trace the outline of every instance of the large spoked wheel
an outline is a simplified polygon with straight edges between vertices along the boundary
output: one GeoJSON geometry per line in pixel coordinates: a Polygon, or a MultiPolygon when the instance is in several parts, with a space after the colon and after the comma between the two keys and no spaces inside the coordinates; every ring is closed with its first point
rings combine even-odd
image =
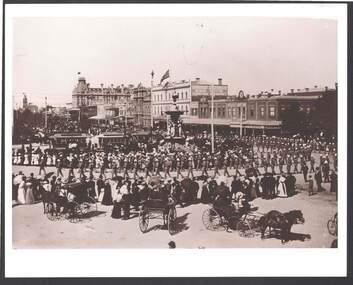
{"type": "Polygon", "coordinates": [[[95,198],[89,197],[88,196],[87,201],[86,201],[80,204],[80,207],[82,215],[86,215],[88,213],[92,212],[96,212],[98,208],[97,205],[95,198]]]}
{"type": "Polygon", "coordinates": [[[169,210],[168,215],[168,230],[170,235],[173,235],[177,233],[176,224],[177,213],[175,207],[171,207],[169,210]]]}
{"type": "Polygon", "coordinates": [[[328,230],[331,235],[336,236],[337,234],[337,224],[335,220],[334,219],[330,219],[327,224],[327,226],[328,230]]]}
{"type": "Polygon", "coordinates": [[[221,231],[225,229],[223,225],[221,216],[219,215],[217,211],[212,208],[205,210],[202,216],[202,220],[204,225],[207,230],[216,231],[221,231]]]}
{"type": "Polygon", "coordinates": [[[53,221],[57,219],[57,215],[54,204],[50,203],[46,205],[46,214],[47,218],[51,221],[53,221]]]}
{"type": "Polygon", "coordinates": [[[237,229],[239,236],[246,238],[250,238],[254,237],[254,230],[251,229],[250,225],[247,220],[239,220],[237,224],[237,229]]]}
{"type": "Polygon", "coordinates": [[[82,214],[80,205],[77,203],[73,201],[71,202],[70,202],[67,210],[68,210],[66,217],[69,221],[69,222],[74,223],[78,223],[81,219],[82,214]]]}
{"type": "Polygon", "coordinates": [[[139,227],[142,233],[146,233],[147,229],[148,229],[149,221],[149,216],[148,212],[144,209],[141,209],[139,213],[139,227]]]}

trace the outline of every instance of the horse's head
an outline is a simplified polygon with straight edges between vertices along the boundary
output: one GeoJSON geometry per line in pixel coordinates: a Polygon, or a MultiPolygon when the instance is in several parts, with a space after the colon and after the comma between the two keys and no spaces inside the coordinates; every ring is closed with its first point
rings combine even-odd
{"type": "Polygon", "coordinates": [[[293,224],[303,224],[305,223],[305,219],[304,219],[302,211],[298,210],[293,210],[287,213],[286,214],[287,218],[293,222],[293,224]]]}

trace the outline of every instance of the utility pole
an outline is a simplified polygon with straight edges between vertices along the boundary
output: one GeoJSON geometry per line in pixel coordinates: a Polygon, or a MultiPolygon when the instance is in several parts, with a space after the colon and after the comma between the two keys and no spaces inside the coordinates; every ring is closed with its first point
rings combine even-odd
{"type": "Polygon", "coordinates": [[[240,111],[240,137],[242,137],[243,126],[242,125],[243,112],[243,108],[241,104],[240,111]]]}
{"type": "Polygon", "coordinates": [[[46,131],[48,126],[47,123],[48,123],[47,118],[47,97],[45,97],[45,129],[46,131]]]}
{"type": "Polygon", "coordinates": [[[211,146],[212,152],[213,154],[215,150],[214,147],[214,86],[212,83],[211,87],[212,91],[211,89],[211,146]]]}
{"type": "Polygon", "coordinates": [[[152,132],[154,123],[153,122],[153,112],[152,95],[153,83],[154,73],[152,69],[151,76],[151,101],[150,105],[151,121],[151,134],[152,132]]]}

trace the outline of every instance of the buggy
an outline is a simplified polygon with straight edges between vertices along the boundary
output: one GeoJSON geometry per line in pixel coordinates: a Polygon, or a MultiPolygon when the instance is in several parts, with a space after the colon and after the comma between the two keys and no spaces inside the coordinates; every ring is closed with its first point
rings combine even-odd
{"type": "MultiPolygon", "coordinates": [[[[159,199],[151,198],[145,201],[145,203],[143,204],[139,213],[139,227],[142,233],[147,233],[150,220],[157,219],[163,219],[163,225],[167,227],[170,235],[174,235],[177,232],[176,227],[176,222],[177,214],[174,200],[170,197],[167,199],[159,199]]],[[[159,180],[153,182],[156,184],[155,187],[159,187],[159,180]]],[[[156,180],[155,176],[153,179],[156,180]]]]}
{"type": "Polygon", "coordinates": [[[258,216],[250,214],[250,204],[245,204],[240,208],[236,205],[232,204],[225,207],[213,204],[210,208],[206,209],[203,213],[202,217],[202,221],[206,229],[212,231],[222,231],[227,230],[230,228],[238,231],[238,234],[242,237],[254,237],[257,230],[257,222],[258,216]]]}
{"type": "Polygon", "coordinates": [[[68,219],[70,222],[75,223],[79,222],[83,217],[88,215],[91,212],[97,212],[97,204],[95,199],[91,197],[81,182],[73,182],[65,185],[62,189],[63,196],[58,195],[48,203],[46,213],[48,219],[53,220],[68,219]]]}

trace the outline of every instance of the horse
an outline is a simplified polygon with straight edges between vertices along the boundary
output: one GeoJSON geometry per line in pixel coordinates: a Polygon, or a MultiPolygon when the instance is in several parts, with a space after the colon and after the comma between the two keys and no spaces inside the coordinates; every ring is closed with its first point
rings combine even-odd
{"type": "Polygon", "coordinates": [[[289,241],[289,235],[293,224],[304,224],[305,220],[302,211],[298,210],[294,210],[284,213],[274,210],[272,210],[260,218],[258,224],[260,228],[261,234],[261,238],[264,239],[264,234],[267,227],[269,227],[270,233],[271,236],[271,229],[281,229],[281,240],[282,244],[283,244],[289,241]]]}

